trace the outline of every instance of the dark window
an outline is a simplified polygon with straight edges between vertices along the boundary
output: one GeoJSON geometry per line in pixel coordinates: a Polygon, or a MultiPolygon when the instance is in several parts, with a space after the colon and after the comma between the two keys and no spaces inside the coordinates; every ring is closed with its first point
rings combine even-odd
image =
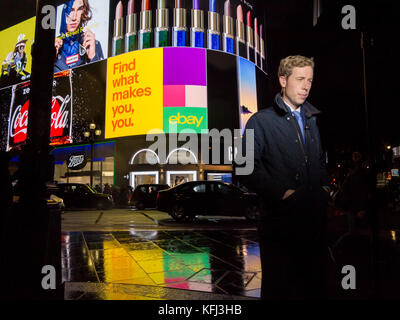
{"type": "Polygon", "coordinates": [[[190,184],[186,184],[180,188],[180,192],[183,193],[205,193],[206,191],[206,185],[204,184],[194,184],[196,185],[190,184]]]}
{"type": "Polygon", "coordinates": [[[227,195],[228,193],[229,195],[232,191],[233,190],[229,187],[223,184],[215,183],[217,184],[212,184],[212,192],[214,192],[227,195]]]}
{"type": "Polygon", "coordinates": [[[179,190],[179,192],[184,193],[188,193],[192,192],[193,188],[193,186],[191,185],[186,185],[182,186],[179,190]]]}
{"type": "Polygon", "coordinates": [[[200,185],[196,185],[193,187],[193,191],[196,193],[205,193],[206,191],[206,185],[204,184],[198,184],[200,185]]]}
{"type": "Polygon", "coordinates": [[[69,193],[73,193],[75,191],[75,187],[77,186],[72,185],[68,185],[66,186],[65,187],[64,192],[69,193]]]}

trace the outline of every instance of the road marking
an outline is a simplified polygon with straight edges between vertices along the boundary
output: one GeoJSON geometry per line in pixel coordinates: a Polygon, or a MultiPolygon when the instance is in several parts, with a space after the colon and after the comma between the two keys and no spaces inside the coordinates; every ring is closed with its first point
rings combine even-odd
{"type": "Polygon", "coordinates": [[[140,211],[141,214],[153,221],[158,225],[159,224],[158,220],[157,220],[149,215],[142,211],[140,211]]]}
{"type": "Polygon", "coordinates": [[[95,220],[95,224],[97,224],[99,222],[103,215],[103,212],[101,212],[98,217],[96,221],[95,220]]]}

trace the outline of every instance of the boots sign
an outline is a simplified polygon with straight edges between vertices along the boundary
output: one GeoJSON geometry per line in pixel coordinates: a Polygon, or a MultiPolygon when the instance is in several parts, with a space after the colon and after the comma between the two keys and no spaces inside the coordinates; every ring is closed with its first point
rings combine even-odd
{"type": "Polygon", "coordinates": [[[83,153],[74,153],[69,156],[67,160],[67,168],[70,170],[80,170],[84,168],[86,166],[87,162],[87,156],[83,153]]]}

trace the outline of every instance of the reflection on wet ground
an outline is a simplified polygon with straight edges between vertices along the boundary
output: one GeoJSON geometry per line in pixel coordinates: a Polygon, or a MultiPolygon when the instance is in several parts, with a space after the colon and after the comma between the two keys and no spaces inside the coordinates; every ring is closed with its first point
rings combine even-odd
{"type": "Polygon", "coordinates": [[[143,299],[169,299],[168,289],[184,289],[178,291],[182,296],[182,292],[195,291],[206,294],[239,296],[251,298],[259,298],[261,285],[261,268],[259,248],[255,231],[245,230],[229,231],[155,231],[151,230],[139,231],[97,232],[62,232],[62,273],[63,281],[70,282],[90,282],[97,287],[103,286],[101,295],[91,295],[77,289],[70,291],[69,299],[125,299],[129,295],[121,292],[122,288],[133,288],[126,285],[136,285],[136,288],[143,288],[136,293],[129,293],[130,298],[143,299]],[[151,288],[152,294],[143,295],[147,288],[151,288]]]}

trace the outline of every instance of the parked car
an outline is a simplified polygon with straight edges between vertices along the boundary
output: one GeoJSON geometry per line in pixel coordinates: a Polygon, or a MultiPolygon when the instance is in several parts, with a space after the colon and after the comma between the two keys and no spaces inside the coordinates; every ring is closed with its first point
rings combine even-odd
{"type": "Polygon", "coordinates": [[[255,194],[247,193],[232,184],[215,181],[197,181],[193,182],[188,182],[166,190],[159,191],[157,198],[157,209],[168,213],[176,220],[191,219],[196,215],[234,216],[244,216],[250,220],[255,220],[259,213],[258,196],[255,194]]]}
{"type": "Polygon", "coordinates": [[[106,194],[98,193],[92,188],[86,184],[76,183],[58,183],[57,186],[58,190],[55,195],[63,199],[66,208],[95,208],[100,210],[103,209],[108,209],[112,208],[113,204],[112,197],[106,194]]]}
{"type": "MultiPolygon", "coordinates": [[[[46,189],[43,200],[47,201],[46,202],[47,208],[51,211],[63,210],[65,209],[65,205],[63,199],[56,195],[60,193],[58,188],[57,185],[53,184],[46,184],[46,189]]],[[[13,204],[18,206],[19,205],[21,200],[20,197],[20,189],[18,183],[20,182],[16,181],[14,182],[13,193],[13,204]]]]}
{"type": "Polygon", "coordinates": [[[137,186],[133,192],[130,199],[129,204],[132,205],[141,210],[145,208],[155,208],[156,206],[157,193],[162,190],[170,188],[168,184],[143,184],[137,186]]]}
{"type": "Polygon", "coordinates": [[[63,210],[65,209],[65,205],[63,199],[56,195],[60,194],[60,190],[56,184],[47,184],[46,187],[46,199],[48,208],[53,209],[58,209],[63,210]]]}

